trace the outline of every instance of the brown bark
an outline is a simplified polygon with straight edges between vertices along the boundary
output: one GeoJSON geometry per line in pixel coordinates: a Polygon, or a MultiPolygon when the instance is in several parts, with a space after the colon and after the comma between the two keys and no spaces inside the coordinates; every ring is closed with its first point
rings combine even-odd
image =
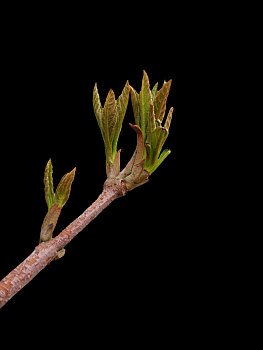
{"type": "Polygon", "coordinates": [[[106,180],[103,191],[94,203],[88,208],[76,219],[61,232],[60,234],[50,241],[46,242],[40,243],[29,256],[0,282],[0,308],[4,306],[11,298],[29,282],[56,257],[58,251],[62,249],[101,212],[115,199],[126,194],[126,188],[123,182],[114,180],[106,180]]]}

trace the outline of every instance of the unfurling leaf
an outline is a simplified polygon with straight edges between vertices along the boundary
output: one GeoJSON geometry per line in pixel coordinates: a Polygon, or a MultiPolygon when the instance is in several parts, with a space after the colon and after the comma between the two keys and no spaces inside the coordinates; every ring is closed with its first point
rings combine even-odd
{"type": "Polygon", "coordinates": [[[156,123],[155,118],[154,107],[152,103],[150,106],[149,114],[149,118],[147,132],[146,142],[150,144],[151,142],[151,135],[153,131],[154,131],[156,127],[156,123]]]}
{"type": "Polygon", "coordinates": [[[104,142],[106,159],[106,160],[110,169],[117,155],[117,145],[120,133],[122,127],[122,123],[126,112],[129,98],[129,91],[130,89],[129,82],[127,81],[119,98],[116,101],[114,92],[111,88],[108,94],[103,108],[102,108],[96,84],[95,85],[93,93],[93,102],[94,112],[102,134],[104,142]]]}
{"type": "Polygon", "coordinates": [[[121,94],[117,100],[116,106],[117,112],[117,120],[114,137],[113,142],[113,154],[114,158],[117,152],[117,144],[121,130],[124,117],[126,113],[127,108],[129,99],[129,92],[130,88],[129,86],[129,82],[127,81],[123,90],[121,94]]]}
{"type": "Polygon", "coordinates": [[[127,108],[129,97],[129,81],[127,81],[123,90],[121,94],[117,100],[117,107],[118,121],[123,121],[127,108]]]}
{"type": "Polygon", "coordinates": [[[139,95],[135,90],[135,89],[130,86],[131,98],[132,106],[134,115],[135,123],[136,125],[140,125],[140,114],[139,99],[139,95]]]}
{"type": "Polygon", "coordinates": [[[154,163],[152,167],[149,171],[150,174],[152,174],[161,164],[171,152],[170,150],[166,149],[164,150],[163,150],[157,161],[154,163]]]}
{"type": "Polygon", "coordinates": [[[143,71],[143,77],[141,91],[139,95],[140,109],[140,118],[141,116],[140,125],[141,129],[145,138],[146,138],[146,133],[148,124],[148,120],[149,116],[150,106],[152,102],[152,95],[151,93],[149,79],[145,71],[143,71]]]}
{"type": "Polygon", "coordinates": [[[164,127],[168,132],[170,127],[170,126],[172,118],[173,110],[174,110],[173,107],[171,107],[167,116],[164,127]]]}
{"type": "Polygon", "coordinates": [[[143,71],[143,76],[141,90],[138,95],[134,88],[130,87],[132,104],[134,114],[135,122],[142,132],[143,136],[144,146],[143,159],[145,160],[143,168],[151,174],[157,168],[170,152],[168,151],[161,153],[164,143],[168,135],[172,117],[173,108],[170,109],[164,125],[163,122],[166,110],[166,105],[171,86],[172,80],[164,81],[162,88],[158,92],[158,83],[155,84],[151,91],[150,86],[149,79],[145,71],[143,71]]]}
{"type": "Polygon", "coordinates": [[[158,127],[153,131],[152,136],[152,147],[153,151],[152,158],[152,164],[154,164],[157,160],[158,158],[164,143],[168,135],[168,131],[164,128],[162,127],[158,127]]]}
{"type": "MultiPolygon", "coordinates": [[[[72,183],[74,179],[76,167],[70,172],[63,176],[60,182],[57,187],[55,194],[54,194],[52,173],[53,171],[52,167],[51,160],[49,160],[45,169],[44,179],[45,189],[45,196],[48,206],[48,211],[45,217],[41,228],[40,237],[40,242],[46,242],[52,239],[53,232],[54,230],[62,208],[65,204],[69,197],[70,192],[72,183]]],[[[59,256],[62,256],[63,252],[59,252],[59,256]]]]}
{"type": "Polygon", "coordinates": [[[97,84],[95,84],[93,92],[93,106],[95,115],[103,137],[104,137],[103,133],[102,120],[102,108],[98,91],[97,86],[97,84]]]}
{"type": "Polygon", "coordinates": [[[151,92],[152,94],[152,100],[153,102],[157,94],[158,90],[157,91],[158,87],[158,81],[154,86],[151,92]]]}
{"type": "Polygon", "coordinates": [[[151,90],[149,79],[147,74],[144,70],[141,87],[139,94],[127,81],[123,90],[116,102],[115,95],[112,89],[108,93],[104,107],[102,108],[96,84],[95,85],[93,95],[93,101],[94,111],[104,140],[106,159],[106,173],[108,179],[115,179],[123,181],[127,184],[128,191],[147,181],[149,176],[161,163],[171,151],[166,150],[162,152],[162,148],[168,135],[172,117],[173,108],[171,108],[164,124],[163,121],[165,116],[167,99],[169,94],[172,80],[164,81],[163,85],[159,91],[157,82],[151,90]],[[129,124],[137,132],[137,145],[132,157],[122,171],[120,171],[120,151],[117,152],[117,144],[122,126],[123,119],[127,109],[129,94],[131,94],[131,100],[135,121],[135,125],[129,124]]]}
{"type": "Polygon", "coordinates": [[[67,201],[69,197],[71,189],[71,186],[75,176],[76,167],[72,171],[64,175],[58,185],[56,190],[55,197],[55,203],[58,203],[60,207],[63,207],[67,201]]]}
{"type": "Polygon", "coordinates": [[[105,134],[107,130],[110,143],[112,143],[114,134],[114,129],[117,121],[116,104],[115,96],[114,92],[111,88],[107,96],[105,104],[103,110],[103,123],[105,134]]]}
{"type": "Polygon", "coordinates": [[[156,119],[162,121],[163,120],[166,108],[166,104],[170,89],[172,81],[172,80],[167,81],[169,82],[164,82],[163,86],[158,92],[154,101],[154,107],[155,115],[156,119]]]}
{"type": "Polygon", "coordinates": [[[53,178],[52,174],[53,172],[52,164],[50,158],[46,166],[44,174],[44,178],[45,194],[45,198],[48,208],[48,209],[55,203],[54,200],[53,178]]]}

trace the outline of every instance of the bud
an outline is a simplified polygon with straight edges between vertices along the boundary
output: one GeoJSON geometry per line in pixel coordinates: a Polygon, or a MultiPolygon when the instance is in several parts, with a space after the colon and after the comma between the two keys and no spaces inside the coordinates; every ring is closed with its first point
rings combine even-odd
{"type": "MultiPolygon", "coordinates": [[[[144,153],[143,158],[145,159],[144,168],[149,174],[153,173],[163,161],[171,152],[168,149],[162,152],[162,148],[167,138],[172,118],[173,108],[171,108],[166,119],[164,126],[162,126],[165,114],[167,100],[171,85],[172,80],[165,81],[161,89],[158,92],[158,84],[155,84],[152,90],[150,88],[149,78],[144,70],[143,74],[142,85],[140,93],[137,93],[134,88],[130,87],[132,104],[136,126],[140,129],[143,135],[144,145],[144,153]]],[[[137,148],[138,146],[138,139],[137,141],[137,148]]]]}
{"type": "Polygon", "coordinates": [[[115,158],[119,156],[117,150],[117,145],[123,121],[127,108],[129,97],[129,82],[127,81],[125,86],[121,94],[116,101],[115,95],[113,90],[111,88],[108,94],[103,109],[102,107],[97,87],[97,84],[95,84],[93,92],[93,106],[95,115],[103,138],[105,148],[105,152],[107,164],[107,169],[112,167],[115,162],[115,158]]]}
{"type": "Polygon", "coordinates": [[[53,181],[53,169],[52,164],[50,159],[47,164],[45,168],[44,177],[45,195],[45,199],[48,207],[48,211],[44,219],[41,229],[40,238],[40,242],[45,242],[51,240],[62,208],[66,203],[69,197],[73,180],[74,180],[76,168],[71,171],[63,176],[58,185],[55,193],[54,194],[53,181]]]}

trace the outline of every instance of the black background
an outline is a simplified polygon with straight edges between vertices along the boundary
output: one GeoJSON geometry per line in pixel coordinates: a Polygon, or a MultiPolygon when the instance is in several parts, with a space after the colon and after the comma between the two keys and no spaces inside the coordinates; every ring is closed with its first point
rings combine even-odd
{"type": "MultiPolygon", "coordinates": [[[[169,79],[173,80],[167,108],[176,107],[166,146],[173,152],[151,177],[150,182],[114,202],[68,245],[64,259],[53,262],[8,302],[0,311],[1,339],[19,340],[20,344],[49,345],[71,340],[90,345],[92,340],[98,345],[104,341],[108,344],[120,343],[124,338],[124,349],[131,343],[147,345],[151,342],[163,349],[169,349],[169,340],[173,345],[207,343],[211,337],[213,344],[224,341],[224,337],[233,334],[233,326],[243,311],[240,290],[232,289],[238,272],[243,277],[242,258],[236,258],[235,253],[246,256],[246,249],[237,249],[242,230],[236,230],[237,221],[243,224],[245,217],[235,216],[236,200],[243,196],[240,174],[248,164],[242,162],[241,171],[233,175],[232,169],[236,167],[235,160],[243,143],[235,140],[240,117],[231,130],[231,119],[238,105],[244,107],[239,95],[235,100],[236,72],[242,89],[245,63],[241,59],[246,48],[242,31],[246,16],[237,16],[236,7],[232,13],[227,5],[213,8],[197,4],[180,11],[163,4],[145,9],[126,2],[120,13],[111,4],[98,3],[100,10],[74,8],[72,4],[55,9],[54,5],[37,10],[22,3],[21,8],[13,4],[10,13],[3,12],[2,24],[0,77],[1,81],[1,170],[0,174],[1,196],[0,280],[30,254],[38,243],[40,228],[47,209],[44,198],[43,175],[46,163],[51,157],[54,168],[54,180],[55,186],[62,176],[76,166],[77,170],[70,198],[63,210],[56,229],[57,234],[88,207],[98,196],[105,180],[105,162],[103,145],[92,107],[92,90],[96,81],[103,102],[110,87],[119,95],[127,79],[134,88],[140,89],[143,68],[147,71],[152,86],[169,79]],[[240,54],[231,56],[239,39],[241,46],[240,54]],[[228,147],[228,137],[232,140],[234,148],[228,147]],[[5,329],[12,331],[12,338],[8,337],[5,329]],[[237,18],[241,18],[242,25],[234,23],[237,18]],[[158,11],[155,15],[150,14],[153,7],[158,11]]],[[[134,121],[130,102],[119,143],[123,166],[132,154],[136,138],[128,123],[134,121]]]]}
{"type": "MultiPolygon", "coordinates": [[[[191,62],[175,55],[155,63],[138,63],[133,60],[91,60],[87,54],[83,56],[79,53],[46,51],[40,48],[34,51],[18,50],[19,60],[13,54],[5,69],[4,116],[5,124],[2,133],[5,138],[1,172],[3,193],[2,217],[7,229],[2,233],[0,264],[2,278],[27,257],[38,243],[40,228],[47,209],[44,198],[43,179],[44,169],[48,159],[52,158],[55,186],[64,174],[76,167],[76,174],[70,197],[60,216],[55,232],[58,233],[87,208],[101,192],[105,178],[105,164],[104,147],[92,108],[92,91],[96,81],[103,104],[110,87],[118,97],[127,79],[136,90],[140,90],[143,70],[147,72],[152,87],[158,81],[161,87],[164,80],[173,80],[167,106],[175,109],[169,136],[164,146],[173,152],[151,177],[149,183],[136,189],[114,202],[106,209],[66,247],[66,254],[63,259],[53,262],[7,303],[1,311],[4,315],[15,315],[17,322],[23,322],[23,315],[34,316],[63,317],[71,313],[72,317],[85,317],[86,321],[94,327],[110,324],[114,317],[116,328],[136,317],[138,324],[161,322],[167,332],[180,323],[182,327],[191,308],[200,306],[196,301],[198,288],[211,272],[203,274],[203,269],[206,265],[207,255],[213,254],[213,249],[207,252],[206,245],[210,243],[207,233],[209,204],[205,196],[204,182],[209,181],[209,173],[203,171],[204,161],[202,157],[203,142],[200,136],[200,117],[202,112],[193,92],[197,87],[191,62]],[[171,320],[177,312],[177,320],[171,320]]],[[[119,142],[122,167],[128,161],[134,150],[136,139],[135,132],[127,125],[134,122],[130,101],[119,142]]]]}

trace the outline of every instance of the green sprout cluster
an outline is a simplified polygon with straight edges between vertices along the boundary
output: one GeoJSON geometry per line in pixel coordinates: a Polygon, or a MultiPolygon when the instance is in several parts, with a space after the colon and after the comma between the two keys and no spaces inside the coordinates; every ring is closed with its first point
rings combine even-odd
{"type": "MultiPolygon", "coordinates": [[[[76,167],[70,172],[64,175],[61,179],[55,191],[54,192],[53,179],[53,167],[50,159],[45,168],[44,177],[45,195],[45,199],[47,204],[48,210],[46,215],[43,221],[40,234],[40,242],[46,242],[51,240],[59,217],[62,209],[68,200],[70,194],[71,188],[75,175],[76,167]]],[[[65,249],[61,249],[58,253],[57,259],[61,257],[65,254],[65,249]]]]}
{"type": "Polygon", "coordinates": [[[122,172],[122,177],[125,182],[129,181],[128,188],[131,189],[138,185],[138,181],[144,182],[155,171],[171,152],[169,149],[163,149],[164,144],[168,136],[173,112],[173,108],[170,108],[165,121],[167,99],[169,94],[172,81],[164,82],[162,87],[158,91],[158,82],[151,90],[149,79],[146,72],[144,70],[141,88],[139,93],[127,82],[120,97],[116,100],[112,88],[109,92],[103,108],[102,108],[96,83],[93,94],[93,103],[95,115],[104,141],[106,158],[107,172],[108,177],[120,177],[119,168],[120,155],[117,151],[117,145],[123,121],[127,108],[130,93],[135,122],[135,126],[130,124],[137,134],[137,141],[136,154],[133,158],[133,166],[129,167],[131,173],[127,175],[127,171],[122,172]],[[140,177],[127,180],[127,176],[130,176],[132,172],[137,174],[140,169],[140,177]],[[131,184],[133,181],[137,182],[135,186],[131,184]],[[135,171],[136,167],[138,171],[135,171]]]}
{"type": "Polygon", "coordinates": [[[107,163],[111,166],[113,164],[117,154],[117,144],[122,126],[123,120],[126,113],[129,97],[129,82],[127,81],[122,93],[116,101],[114,91],[110,89],[105,102],[104,107],[102,107],[97,87],[97,84],[95,84],[93,95],[93,103],[94,111],[105,145],[105,151],[107,163]]]}
{"type": "Polygon", "coordinates": [[[163,146],[168,136],[173,112],[173,108],[171,107],[163,127],[162,125],[166,110],[166,104],[170,89],[171,83],[172,81],[165,82],[159,91],[157,82],[151,91],[150,87],[149,78],[144,70],[142,84],[140,93],[137,93],[135,89],[131,87],[131,98],[134,116],[135,120],[135,124],[139,127],[142,133],[145,147],[143,157],[145,159],[144,168],[146,170],[151,174],[155,171],[164,160],[171,152],[170,150],[166,149],[162,151],[163,146]]]}

